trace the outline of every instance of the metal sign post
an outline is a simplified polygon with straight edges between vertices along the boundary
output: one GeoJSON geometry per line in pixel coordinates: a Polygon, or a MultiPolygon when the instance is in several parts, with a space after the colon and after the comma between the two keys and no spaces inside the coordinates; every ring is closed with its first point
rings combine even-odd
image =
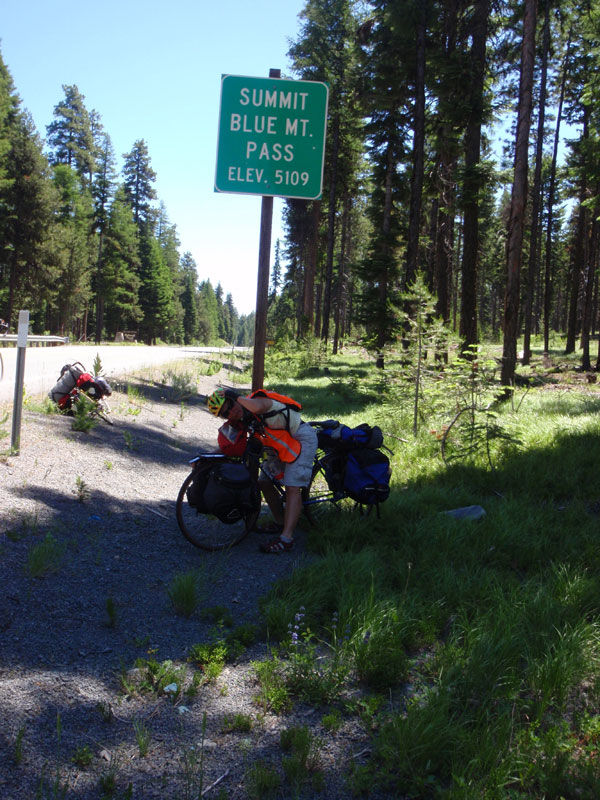
{"type": "Polygon", "coordinates": [[[25,368],[25,357],[26,353],[29,322],[29,310],[21,310],[19,313],[17,338],[17,355],[15,379],[14,398],[12,422],[11,445],[11,450],[14,455],[18,455],[20,448],[20,438],[23,398],[23,392],[25,368]]]}
{"type": "Polygon", "coordinates": [[[255,330],[253,356],[252,391],[264,388],[264,359],[266,336],[266,325],[268,301],[268,290],[269,280],[273,206],[273,197],[263,197],[262,201],[257,288],[257,294],[255,320],[255,330]]]}
{"type": "Polygon", "coordinates": [[[273,196],[314,200],[321,198],[328,102],[328,85],[322,82],[281,79],[281,70],[271,68],[268,79],[230,75],[222,76],[215,184],[215,191],[262,196],[252,387],[254,391],[263,387],[273,202],[273,196]]]}

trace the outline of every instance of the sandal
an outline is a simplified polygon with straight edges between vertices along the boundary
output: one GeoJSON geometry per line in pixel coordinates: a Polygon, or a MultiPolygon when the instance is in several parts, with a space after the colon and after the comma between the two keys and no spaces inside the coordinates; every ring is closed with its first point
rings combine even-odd
{"type": "Polygon", "coordinates": [[[284,528],[283,524],[276,523],[275,521],[271,521],[262,526],[257,525],[253,528],[253,532],[260,534],[270,534],[268,535],[281,534],[284,528]]]}
{"type": "Polygon", "coordinates": [[[260,545],[260,550],[265,553],[269,553],[273,554],[292,550],[294,545],[294,540],[286,541],[280,538],[276,538],[260,545]]]}

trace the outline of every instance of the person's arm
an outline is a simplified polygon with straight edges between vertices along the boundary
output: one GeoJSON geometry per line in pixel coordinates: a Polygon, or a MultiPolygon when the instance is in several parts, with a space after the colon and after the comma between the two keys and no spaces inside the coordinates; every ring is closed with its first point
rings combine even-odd
{"type": "Polygon", "coordinates": [[[252,413],[259,416],[271,410],[272,406],[272,401],[270,398],[262,397],[251,398],[240,396],[237,400],[242,407],[252,413]]]}

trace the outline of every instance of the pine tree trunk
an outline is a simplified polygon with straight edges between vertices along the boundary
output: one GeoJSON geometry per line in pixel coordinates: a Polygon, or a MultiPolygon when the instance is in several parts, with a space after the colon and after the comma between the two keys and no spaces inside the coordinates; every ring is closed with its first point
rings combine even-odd
{"type": "MultiPolygon", "coordinates": [[[[592,338],[595,338],[597,333],[598,298],[598,274],[597,269],[594,269],[594,278],[593,282],[594,284],[592,304],[592,312],[591,329],[590,334],[592,338]]],[[[598,245],[596,245],[596,265],[598,262],[598,245]]]]}
{"type": "Polygon", "coordinates": [[[103,273],[103,246],[104,232],[101,230],[99,238],[96,287],[96,313],[95,340],[99,344],[102,338],[102,333],[104,325],[104,296],[103,273]]]}
{"type": "MultiPolygon", "coordinates": [[[[382,370],[385,366],[384,347],[387,340],[386,313],[388,294],[388,280],[389,270],[384,266],[379,276],[378,298],[380,311],[377,322],[376,341],[377,350],[376,367],[382,370]]],[[[396,166],[392,146],[388,143],[385,188],[384,209],[382,227],[385,241],[387,242],[391,226],[392,202],[392,190],[394,173],[396,166]]],[[[387,252],[383,254],[386,258],[391,255],[387,252]]]]}
{"type": "Polygon", "coordinates": [[[437,237],[438,220],[439,202],[437,197],[434,197],[431,203],[430,210],[429,232],[426,263],[427,267],[426,281],[428,289],[431,293],[434,293],[436,284],[435,281],[435,253],[437,237]]]}
{"type": "Polygon", "coordinates": [[[558,150],[560,139],[560,131],[566,83],[569,66],[571,47],[571,35],[570,32],[562,71],[560,95],[556,119],[553,154],[551,166],[548,199],[545,266],[544,295],[544,350],[547,354],[549,348],[549,326],[551,291],[552,238],[555,191],[558,150]]]}
{"type": "Polygon", "coordinates": [[[344,194],[344,208],[342,218],[341,243],[340,249],[338,275],[334,320],[334,326],[333,354],[337,354],[339,346],[341,319],[343,318],[344,306],[344,301],[347,277],[346,272],[346,266],[348,243],[348,237],[350,203],[349,192],[346,190],[344,194]]]}
{"type": "Polygon", "coordinates": [[[449,202],[444,193],[441,197],[438,213],[438,221],[436,235],[435,262],[435,282],[437,294],[436,314],[442,318],[445,324],[448,324],[450,317],[450,290],[452,275],[453,216],[449,202]]]}
{"type": "Polygon", "coordinates": [[[525,0],[525,11],[523,25],[523,35],[514,169],[514,174],[507,242],[507,280],[505,302],[503,358],[501,378],[503,386],[508,387],[514,384],[517,344],[517,328],[519,308],[521,259],[527,195],[528,161],[528,146],[532,107],[532,93],[535,51],[536,0],[525,0]]]}
{"type": "Polygon", "coordinates": [[[586,252],[584,262],[584,282],[585,288],[582,315],[581,345],[582,353],[582,370],[587,371],[591,370],[590,349],[590,331],[592,316],[592,302],[595,272],[595,266],[597,262],[598,222],[594,214],[590,239],[587,243],[586,252]]]}
{"type": "Polygon", "coordinates": [[[333,122],[333,142],[331,158],[331,175],[329,197],[328,222],[326,267],[324,282],[323,299],[323,315],[321,331],[321,338],[326,344],[329,337],[329,322],[331,310],[331,302],[333,271],[335,236],[337,177],[337,167],[339,148],[339,115],[335,115],[333,122]]]}
{"type": "Polygon", "coordinates": [[[452,330],[456,333],[458,324],[457,320],[459,301],[459,280],[458,257],[463,248],[464,218],[459,216],[459,221],[457,235],[457,244],[455,252],[456,256],[455,262],[453,257],[453,268],[451,276],[452,284],[452,330]]]}
{"type": "Polygon", "coordinates": [[[531,357],[531,335],[534,288],[539,275],[538,250],[539,232],[539,217],[541,194],[541,180],[544,138],[545,114],[547,87],[547,75],[548,55],[550,44],[550,0],[546,0],[545,5],[540,86],[540,92],[534,177],[532,195],[530,249],[528,267],[525,278],[526,282],[524,322],[523,353],[522,364],[529,365],[531,357]]]}
{"type": "Polygon", "coordinates": [[[479,234],[478,220],[479,216],[479,192],[481,188],[481,180],[479,167],[481,147],[481,133],[483,113],[483,98],[486,58],[487,31],[489,12],[489,0],[478,0],[475,4],[471,33],[472,40],[469,111],[469,117],[465,134],[465,175],[463,185],[464,209],[463,235],[462,284],[460,329],[464,351],[478,342],[476,293],[479,234]]]}
{"type": "Polygon", "coordinates": [[[302,328],[300,332],[300,336],[304,336],[310,331],[312,331],[314,319],[314,289],[318,256],[318,241],[320,210],[320,201],[316,200],[312,202],[311,227],[309,242],[309,251],[304,271],[303,302],[303,313],[302,328]]]}
{"type": "Polygon", "coordinates": [[[417,24],[416,76],[413,147],[413,156],[407,248],[405,285],[412,285],[416,276],[418,255],[424,164],[425,128],[425,64],[426,4],[421,2],[421,16],[417,24]]]}
{"type": "Polygon", "coordinates": [[[315,316],[314,327],[311,333],[316,337],[318,337],[321,326],[321,313],[322,305],[323,285],[322,280],[316,284],[315,291],[315,316]]]}
{"type": "MultiPolygon", "coordinates": [[[[448,325],[450,321],[450,307],[452,295],[454,228],[455,179],[456,153],[449,143],[456,137],[448,120],[443,119],[441,130],[437,174],[437,215],[433,254],[434,263],[433,267],[434,285],[437,296],[436,313],[448,325]]],[[[443,13],[444,63],[441,70],[451,75],[455,57],[458,21],[458,8],[456,0],[445,0],[442,6],[443,13]]],[[[455,98],[451,96],[450,102],[455,98]]]]}
{"type": "MultiPolygon", "coordinates": [[[[579,206],[575,237],[571,262],[571,273],[569,285],[570,299],[565,354],[574,353],[578,326],[578,316],[581,276],[581,266],[584,256],[584,240],[587,227],[587,212],[584,203],[587,193],[587,186],[584,175],[579,194],[579,206]]],[[[588,127],[584,124],[584,138],[588,127]]]]}

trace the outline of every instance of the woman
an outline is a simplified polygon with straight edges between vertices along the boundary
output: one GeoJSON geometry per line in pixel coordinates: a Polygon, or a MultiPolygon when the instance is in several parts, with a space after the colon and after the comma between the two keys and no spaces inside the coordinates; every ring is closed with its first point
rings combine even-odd
{"type": "Polygon", "coordinates": [[[317,444],[317,434],[311,426],[301,420],[299,404],[283,395],[265,390],[258,390],[247,396],[241,396],[231,390],[218,389],[207,398],[207,405],[210,412],[233,423],[247,425],[253,419],[259,419],[265,428],[259,436],[270,455],[262,466],[269,476],[280,479],[285,489],[285,505],[270,481],[259,481],[259,485],[274,517],[275,525],[259,532],[279,532],[279,536],[261,545],[260,550],[266,553],[278,553],[292,550],[296,526],[302,509],[302,488],[309,486],[317,444]]]}

